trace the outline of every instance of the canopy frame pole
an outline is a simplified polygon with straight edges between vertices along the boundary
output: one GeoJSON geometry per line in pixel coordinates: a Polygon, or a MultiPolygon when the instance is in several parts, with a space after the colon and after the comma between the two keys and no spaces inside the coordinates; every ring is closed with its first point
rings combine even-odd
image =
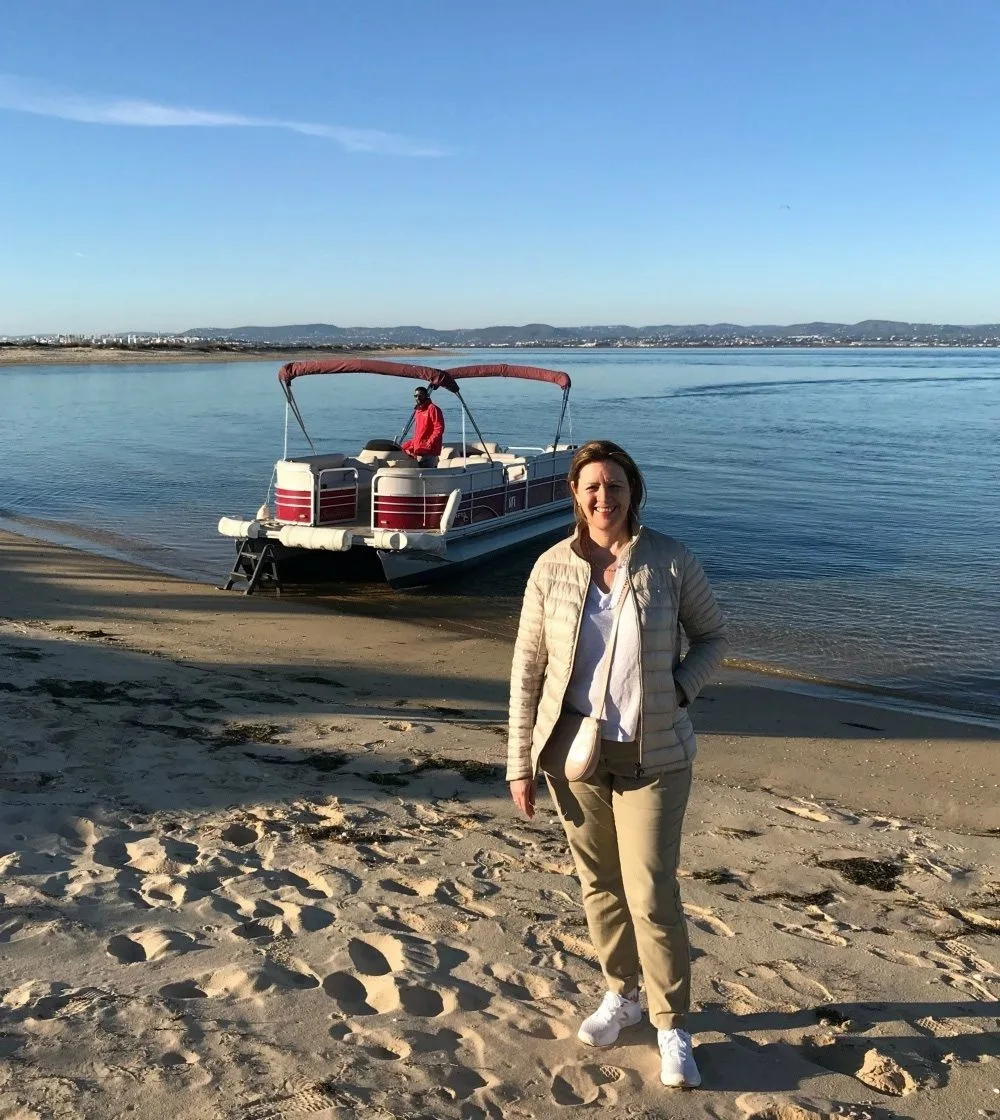
{"type": "Polygon", "coordinates": [[[568,388],[563,391],[562,407],[560,412],[553,444],[552,452],[553,456],[555,455],[558,445],[564,419],[567,409],[569,397],[569,389],[568,388]]]}
{"type": "MultiPolygon", "coordinates": [[[[464,431],[464,416],[467,415],[480,441],[484,453],[491,465],[494,461],[483,436],[474,417],[468,407],[459,389],[455,394],[459,399],[463,409],[463,433],[464,431]]],[[[465,443],[463,434],[463,444],[465,443]]],[[[463,445],[463,451],[465,450],[463,445]]]]}
{"type": "Polygon", "coordinates": [[[290,384],[283,382],[281,383],[285,393],[287,406],[290,408],[298,423],[313,453],[316,454],[316,448],[306,428],[302,417],[296,402],[292,393],[290,384]]]}
{"type": "Polygon", "coordinates": [[[287,460],[288,456],[289,422],[289,406],[286,398],[286,406],[284,412],[284,429],[283,452],[283,459],[287,460]]]}

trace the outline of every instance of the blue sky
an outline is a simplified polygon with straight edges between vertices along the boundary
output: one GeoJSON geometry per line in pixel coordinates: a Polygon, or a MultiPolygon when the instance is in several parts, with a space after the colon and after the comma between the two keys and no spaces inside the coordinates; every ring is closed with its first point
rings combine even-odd
{"type": "Polygon", "coordinates": [[[511,0],[499,5],[461,0],[199,0],[42,0],[5,7],[0,60],[0,332],[138,330],[320,321],[349,325],[417,323],[445,327],[543,321],[557,324],[848,321],[869,317],[958,322],[1000,321],[1000,6],[993,0],[511,0]]]}

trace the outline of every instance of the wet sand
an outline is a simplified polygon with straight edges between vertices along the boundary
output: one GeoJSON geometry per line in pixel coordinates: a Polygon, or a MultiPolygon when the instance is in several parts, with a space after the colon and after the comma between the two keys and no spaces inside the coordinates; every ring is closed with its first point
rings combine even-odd
{"type": "Polygon", "coordinates": [[[858,699],[796,693],[755,675],[725,670],[697,703],[698,777],[687,823],[681,882],[694,946],[695,1032],[705,1089],[681,1095],[658,1086],[653,1031],[643,1025],[610,1051],[588,1051],[574,1039],[577,1022],[602,992],[563,839],[547,798],[533,823],[515,818],[502,778],[509,637],[464,631],[433,617],[392,618],[385,596],[358,597],[350,613],[299,600],[248,599],[65,548],[0,535],[0,1116],[225,1118],[551,1117],[594,1104],[614,1115],[816,1120],[991,1115],[1000,1083],[1000,835],[998,734],[981,726],[893,710],[858,699]]]}

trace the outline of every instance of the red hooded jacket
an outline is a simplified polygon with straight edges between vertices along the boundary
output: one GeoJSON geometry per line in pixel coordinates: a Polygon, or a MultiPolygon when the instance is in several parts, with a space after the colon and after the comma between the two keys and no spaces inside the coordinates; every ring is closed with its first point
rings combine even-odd
{"type": "Polygon", "coordinates": [[[403,450],[416,458],[439,455],[441,451],[444,431],[444,417],[441,409],[430,400],[424,406],[415,408],[414,417],[414,436],[402,444],[403,450]]]}

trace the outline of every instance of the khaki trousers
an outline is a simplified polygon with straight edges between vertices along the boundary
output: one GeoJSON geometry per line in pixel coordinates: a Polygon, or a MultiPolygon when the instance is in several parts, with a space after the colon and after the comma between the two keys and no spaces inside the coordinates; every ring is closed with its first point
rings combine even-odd
{"type": "Polygon", "coordinates": [[[610,991],[627,996],[639,986],[640,970],[644,979],[650,1020],[658,1030],[684,1026],[690,1002],[690,949],[677,879],[682,825],[691,785],[691,768],[635,777],[637,745],[604,741],[599,766],[591,778],[577,783],[546,779],[564,827],[580,880],[589,931],[610,991]]]}

